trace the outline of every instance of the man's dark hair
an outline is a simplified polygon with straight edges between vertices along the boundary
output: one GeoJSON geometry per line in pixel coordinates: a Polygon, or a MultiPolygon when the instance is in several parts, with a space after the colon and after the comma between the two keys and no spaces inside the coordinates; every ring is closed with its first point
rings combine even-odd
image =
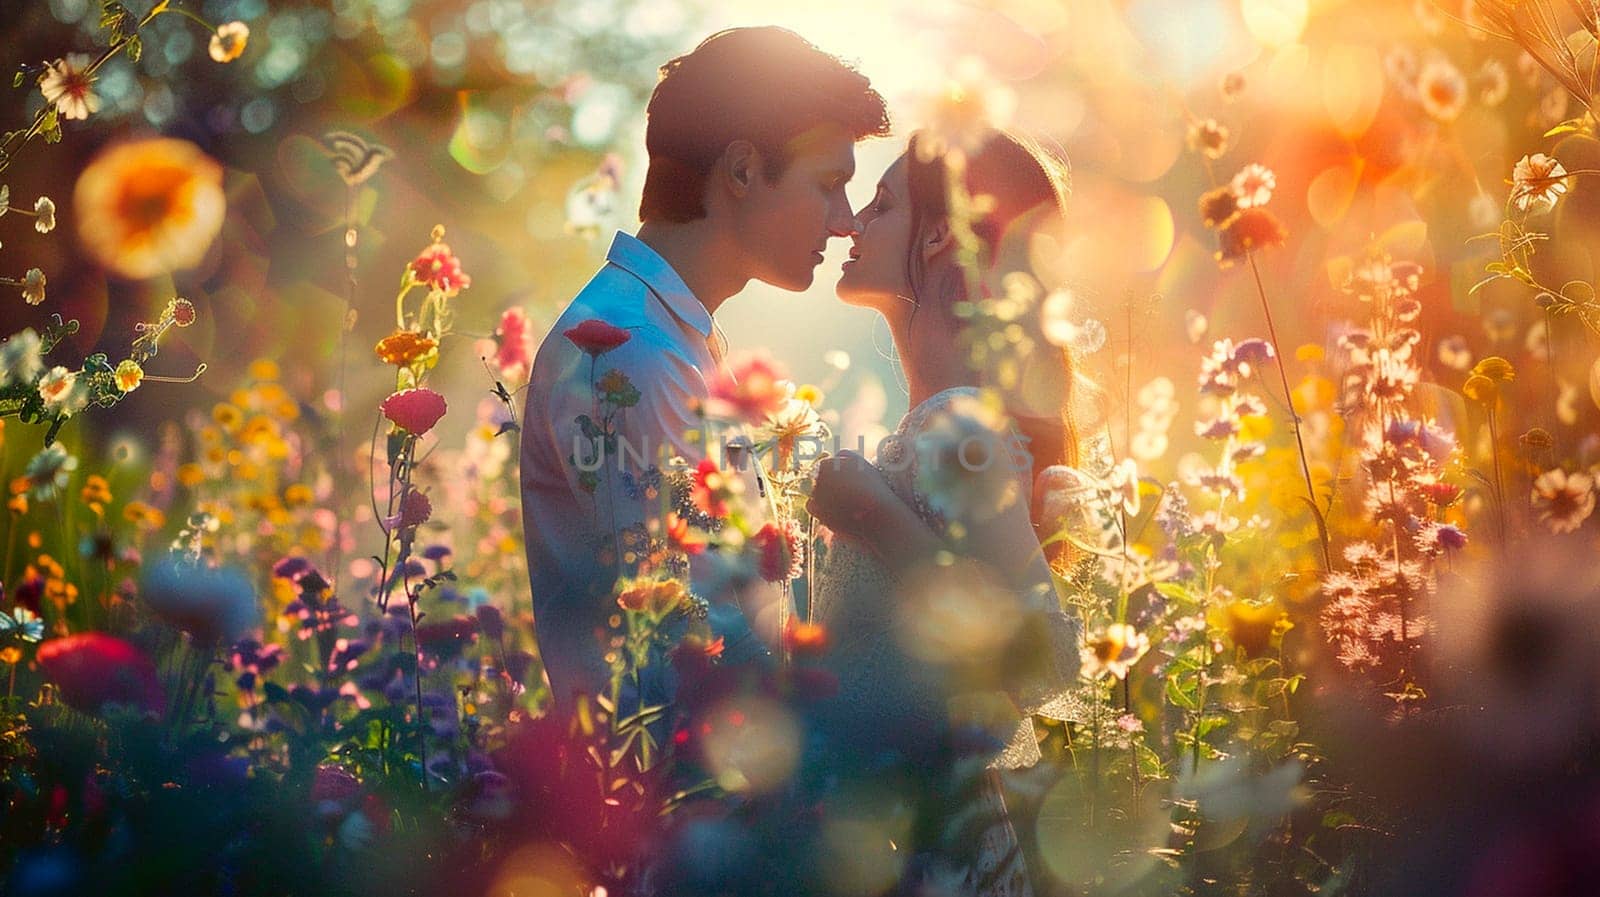
{"type": "Polygon", "coordinates": [[[793,139],[826,123],[840,126],[854,139],[888,135],[889,124],[884,101],[862,73],[785,29],[769,26],[724,30],[705,39],[694,51],[666,62],[648,106],[646,140],[649,159],[639,219],[685,222],[705,217],[704,192],[708,173],[730,143],[747,139],[765,159],[764,177],[775,184],[791,160],[788,147],[793,139]]]}

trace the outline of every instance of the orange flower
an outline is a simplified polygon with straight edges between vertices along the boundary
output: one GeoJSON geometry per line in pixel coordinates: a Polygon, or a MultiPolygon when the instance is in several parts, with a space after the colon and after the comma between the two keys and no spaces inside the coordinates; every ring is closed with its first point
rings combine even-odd
{"type": "Polygon", "coordinates": [[[679,580],[625,579],[618,583],[617,604],[625,610],[655,614],[663,614],[674,609],[690,599],[686,586],[679,580]]]}
{"type": "Polygon", "coordinates": [[[1287,237],[1286,229],[1271,213],[1261,208],[1250,208],[1237,213],[1220,230],[1220,250],[1215,256],[1224,268],[1245,257],[1252,251],[1282,245],[1287,237]]]}
{"type": "Polygon", "coordinates": [[[401,366],[407,366],[427,356],[435,350],[438,344],[436,340],[413,331],[400,330],[384,338],[377,343],[374,350],[379,360],[386,364],[401,366]]]}
{"type": "Polygon", "coordinates": [[[198,265],[221,229],[227,204],[222,187],[222,167],[190,142],[167,138],[156,138],[123,144],[100,154],[78,178],[74,196],[80,238],[100,264],[129,279],[147,278],[198,265]]]}
{"type": "Polygon", "coordinates": [[[783,645],[791,654],[799,656],[816,656],[826,651],[828,644],[828,632],[822,623],[803,621],[791,616],[782,634],[783,645]]]}

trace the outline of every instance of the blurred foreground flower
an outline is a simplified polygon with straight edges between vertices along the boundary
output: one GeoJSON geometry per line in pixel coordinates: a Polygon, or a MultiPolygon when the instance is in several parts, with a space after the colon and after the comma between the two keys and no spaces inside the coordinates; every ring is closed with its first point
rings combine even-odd
{"type": "Polygon", "coordinates": [[[125,278],[147,278],[198,265],[220,231],[226,207],[221,166],[188,141],[166,138],[157,138],[119,145],[99,155],[78,178],[74,198],[79,237],[98,262],[125,278]]]}
{"type": "Polygon", "coordinates": [[[1219,262],[1225,267],[1247,256],[1250,251],[1282,245],[1287,237],[1287,231],[1273,214],[1262,208],[1249,208],[1238,213],[1222,227],[1220,235],[1220,248],[1216,255],[1219,262]]]}
{"type": "Polygon", "coordinates": [[[44,370],[42,358],[42,340],[34,328],[26,328],[0,343],[0,388],[16,383],[30,383],[44,370]]]}
{"type": "Polygon", "coordinates": [[[1190,150],[1201,154],[1210,159],[1218,159],[1227,152],[1229,141],[1229,130],[1212,118],[1192,123],[1187,131],[1187,143],[1190,150]]]}
{"type": "Polygon", "coordinates": [[[92,92],[91,86],[95,78],[87,72],[90,62],[88,54],[70,54],[64,58],[46,64],[45,72],[39,79],[40,89],[46,101],[54,105],[62,118],[84,120],[92,113],[98,112],[101,106],[100,98],[92,92]]]}
{"type": "Polygon", "coordinates": [[[1586,473],[1569,473],[1557,467],[1544,472],[1533,483],[1532,501],[1541,521],[1555,533],[1574,532],[1593,513],[1595,506],[1594,479],[1586,473]]]}
{"type": "Polygon", "coordinates": [[[794,520],[785,520],[779,523],[768,522],[752,537],[759,554],[758,568],[762,578],[769,582],[781,582],[799,577],[804,568],[804,541],[798,525],[794,520]]]}
{"type": "Polygon", "coordinates": [[[1564,179],[1567,173],[1559,161],[1542,153],[1523,156],[1514,167],[1510,199],[1517,209],[1533,214],[1547,213],[1554,208],[1558,200],[1568,189],[1564,179]]]}
{"type": "Polygon", "coordinates": [[[752,425],[761,425],[771,416],[781,412],[790,395],[782,372],[768,356],[742,351],[731,358],[726,366],[719,369],[708,386],[709,396],[706,411],[709,416],[722,420],[739,420],[752,425]]]}
{"type": "Polygon", "coordinates": [[[1417,89],[1421,105],[1428,114],[1442,122],[1452,121],[1459,116],[1468,99],[1468,84],[1464,75],[1452,63],[1439,59],[1428,63],[1418,76],[1417,89]]]}
{"type": "Polygon", "coordinates": [[[513,306],[504,312],[495,333],[496,347],[496,364],[501,376],[515,383],[525,380],[530,374],[537,343],[533,322],[521,307],[513,306]]]}
{"type": "Polygon", "coordinates": [[[155,667],[147,656],[131,643],[99,632],[87,632],[47,641],[39,648],[37,659],[44,671],[56,684],[65,703],[83,712],[95,712],[108,703],[129,704],[149,710],[159,710],[163,701],[155,667]]]}
{"type": "Polygon", "coordinates": [[[209,46],[209,56],[218,63],[228,63],[238,58],[245,50],[249,35],[249,28],[242,22],[235,21],[221,24],[211,36],[209,46]]]}
{"type": "Polygon", "coordinates": [[[53,415],[69,416],[83,409],[87,404],[89,396],[88,391],[78,377],[78,373],[61,366],[57,366],[52,369],[39,381],[38,390],[46,412],[53,415]]]}
{"type": "Polygon", "coordinates": [[[259,613],[255,591],[249,579],[238,570],[206,567],[170,558],[158,562],[149,568],[141,585],[140,594],[144,602],[158,617],[202,641],[232,644],[259,625],[259,613]]]}
{"type": "Polygon", "coordinates": [[[1240,208],[1250,208],[1264,205],[1269,202],[1276,187],[1276,176],[1270,169],[1258,163],[1250,163],[1238,172],[1229,185],[1240,208]]]}

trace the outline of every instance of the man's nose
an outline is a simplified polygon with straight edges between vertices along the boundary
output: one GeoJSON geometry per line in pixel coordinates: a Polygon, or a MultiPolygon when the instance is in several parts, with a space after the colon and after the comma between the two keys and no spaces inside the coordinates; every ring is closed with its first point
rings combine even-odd
{"type": "Polygon", "coordinates": [[[839,237],[850,237],[857,236],[860,232],[860,222],[856,215],[850,211],[846,204],[842,209],[842,213],[836,214],[829,224],[829,230],[831,235],[839,237]]]}

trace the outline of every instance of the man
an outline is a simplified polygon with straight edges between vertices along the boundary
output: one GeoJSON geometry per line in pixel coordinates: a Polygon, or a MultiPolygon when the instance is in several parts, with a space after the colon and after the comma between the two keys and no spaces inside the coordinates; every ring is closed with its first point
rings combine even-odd
{"type": "MultiPolygon", "coordinates": [[[[707,440],[692,442],[685,435],[700,426],[696,411],[724,354],[712,317],[720,306],[754,279],[796,292],[809,287],[829,236],[850,236],[855,224],[844,189],[854,170],[854,143],[888,133],[884,101],[861,74],[785,29],[765,27],[722,31],[666,65],[648,106],[646,140],[649,158],[637,237],[617,233],[603,267],[565,310],[541,346],[534,363],[523,426],[521,468],[524,523],[539,647],[558,708],[570,707],[575,693],[600,693],[609,678],[599,641],[615,608],[611,589],[620,571],[614,541],[654,516],[660,503],[641,498],[639,485],[663,456],[703,457],[707,440]],[[639,391],[638,402],[602,406],[594,383],[615,370],[639,391]],[[620,446],[595,469],[584,462],[595,431],[591,422],[608,416],[620,446]],[[573,339],[566,333],[593,320],[627,332],[619,345],[617,331],[590,324],[573,339]]],[[[712,630],[726,639],[725,662],[760,656],[764,648],[728,595],[700,594],[712,604],[712,630]]],[[[670,682],[656,681],[641,698],[653,701],[670,697],[670,682]]]]}

